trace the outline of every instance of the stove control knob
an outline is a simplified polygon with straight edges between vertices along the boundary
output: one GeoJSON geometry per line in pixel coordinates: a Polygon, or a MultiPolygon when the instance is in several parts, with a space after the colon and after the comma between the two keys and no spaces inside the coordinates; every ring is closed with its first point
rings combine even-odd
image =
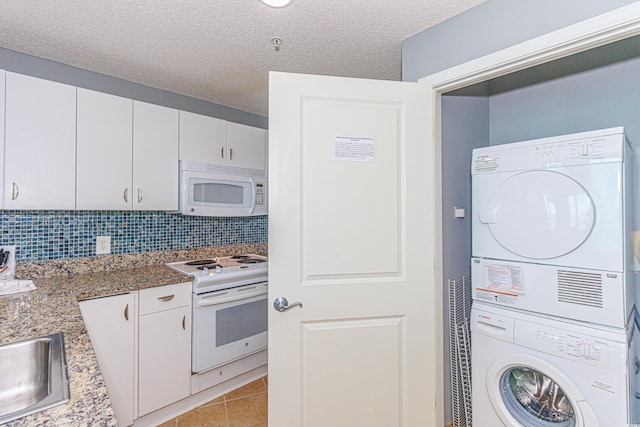
{"type": "Polygon", "coordinates": [[[223,272],[222,271],[222,269],[219,265],[215,267],[214,271],[217,273],[223,272]]]}
{"type": "Polygon", "coordinates": [[[201,271],[202,271],[202,275],[206,276],[209,275],[209,269],[207,267],[203,267],[201,271]]]}

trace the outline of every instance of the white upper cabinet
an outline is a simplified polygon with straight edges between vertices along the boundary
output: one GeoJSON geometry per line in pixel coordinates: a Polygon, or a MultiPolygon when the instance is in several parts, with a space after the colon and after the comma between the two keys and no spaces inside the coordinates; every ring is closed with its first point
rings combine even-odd
{"type": "Polygon", "coordinates": [[[77,209],[98,210],[178,210],[178,114],[177,110],[78,88],[77,209]]]}
{"type": "Polygon", "coordinates": [[[77,100],[77,173],[76,190],[77,194],[76,205],[77,209],[94,210],[131,210],[132,156],[132,100],[89,90],[78,87],[77,100]]]}
{"type": "Polygon", "coordinates": [[[188,112],[180,111],[180,160],[188,160],[221,165],[262,170],[266,170],[266,130],[188,112]]]}
{"type": "Polygon", "coordinates": [[[178,201],[178,110],[141,102],[133,101],[133,206],[135,210],[178,210],[178,201]]]}
{"type": "Polygon", "coordinates": [[[18,74],[6,72],[5,142],[4,209],[50,209],[69,210],[75,208],[76,127],[76,87],[18,74]]]}
{"type": "Polygon", "coordinates": [[[231,166],[254,169],[266,170],[266,154],[267,150],[266,141],[267,130],[231,122],[227,122],[227,149],[228,153],[227,164],[231,166]]]}
{"type": "Polygon", "coordinates": [[[226,134],[227,130],[226,121],[206,116],[183,111],[180,111],[180,134],[179,138],[180,142],[179,155],[180,160],[191,160],[205,163],[220,164],[226,164],[226,134]]]}
{"type": "Polygon", "coordinates": [[[4,145],[5,109],[5,77],[6,73],[4,70],[0,70],[0,210],[3,206],[3,193],[4,185],[3,187],[4,165],[4,145]]]}

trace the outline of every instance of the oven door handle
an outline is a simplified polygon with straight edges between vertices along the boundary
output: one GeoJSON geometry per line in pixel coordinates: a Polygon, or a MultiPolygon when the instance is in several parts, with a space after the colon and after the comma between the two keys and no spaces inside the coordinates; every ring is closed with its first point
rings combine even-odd
{"type": "Polygon", "coordinates": [[[242,293],[238,293],[228,296],[223,296],[199,297],[196,303],[196,307],[201,307],[213,305],[217,305],[225,303],[230,302],[246,299],[253,297],[267,294],[267,289],[260,289],[252,292],[242,293]]]}

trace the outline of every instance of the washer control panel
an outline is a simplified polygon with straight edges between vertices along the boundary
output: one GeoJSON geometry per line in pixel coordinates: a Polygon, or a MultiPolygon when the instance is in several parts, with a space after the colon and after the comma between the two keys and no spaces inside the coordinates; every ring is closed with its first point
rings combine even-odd
{"type": "Polygon", "coordinates": [[[544,353],[587,364],[604,368],[610,368],[621,364],[613,362],[626,359],[626,349],[624,343],[603,339],[589,335],[528,322],[516,320],[515,343],[544,353]]]}

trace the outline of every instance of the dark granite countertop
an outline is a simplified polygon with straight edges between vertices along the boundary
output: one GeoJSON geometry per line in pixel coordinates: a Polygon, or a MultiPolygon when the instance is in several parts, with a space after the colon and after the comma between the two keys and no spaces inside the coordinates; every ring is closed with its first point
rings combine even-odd
{"type": "Polygon", "coordinates": [[[7,426],[117,426],[111,404],[98,363],[79,309],[78,301],[92,298],[120,294],[160,286],[190,281],[187,277],[165,266],[164,262],[245,253],[258,253],[266,255],[266,243],[252,245],[241,245],[152,253],[148,255],[130,255],[119,258],[111,257],[29,264],[17,267],[16,276],[22,279],[32,279],[38,290],[16,294],[0,296],[0,344],[60,332],[64,335],[71,396],[69,402],[8,423],[7,426]],[[53,270],[63,271],[63,275],[54,275],[53,270]]]}
{"type": "Polygon", "coordinates": [[[63,331],[67,359],[71,398],[69,402],[14,421],[6,425],[11,426],[53,425],[58,426],[117,426],[105,385],[78,306],[78,301],[89,298],[119,294],[153,287],[185,282],[189,279],[161,264],[129,269],[59,277],[42,278],[33,280],[38,290],[0,297],[0,344],[63,331]]]}

